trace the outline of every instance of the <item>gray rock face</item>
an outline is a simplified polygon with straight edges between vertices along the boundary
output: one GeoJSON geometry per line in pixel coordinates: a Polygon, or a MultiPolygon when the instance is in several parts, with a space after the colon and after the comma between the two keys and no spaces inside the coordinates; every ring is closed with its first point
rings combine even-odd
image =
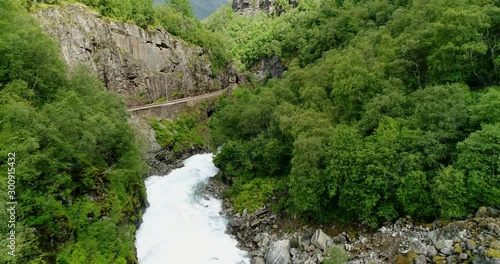
{"type": "Polygon", "coordinates": [[[279,240],[281,241],[273,242],[266,255],[266,264],[289,264],[290,262],[290,241],[288,240],[279,240]]]}
{"type": "Polygon", "coordinates": [[[49,35],[60,43],[62,57],[71,69],[80,63],[86,65],[97,74],[106,85],[108,90],[112,90],[124,95],[129,105],[138,105],[152,102],[168,95],[169,98],[190,96],[217,90],[231,81],[238,81],[230,74],[223,74],[216,76],[212,73],[209,57],[201,48],[187,43],[171,35],[162,29],[150,30],[145,30],[135,25],[103,19],[100,15],[81,4],[72,4],[61,7],[52,7],[43,9],[34,15],[40,22],[43,28],[49,35]]]}
{"type": "Polygon", "coordinates": [[[311,239],[311,243],[317,247],[323,250],[326,250],[328,241],[331,240],[333,240],[320,229],[319,229],[317,230],[316,230],[311,239]]]}
{"type": "Polygon", "coordinates": [[[286,67],[281,61],[278,57],[273,57],[269,58],[263,59],[259,62],[253,67],[252,71],[257,80],[261,81],[265,79],[270,77],[273,78],[280,78],[283,74],[286,69],[286,67]]]}
{"type": "MultiPolygon", "coordinates": [[[[268,14],[274,14],[278,15],[284,12],[283,7],[279,5],[277,0],[233,0],[232,5],[233,10],[237,13],[243,15],[250,16],[254,16],[261,12],[268,14]]],[[[297,0],[288,0],[288,4],[293,7],[297,5],[297,0]]]]}

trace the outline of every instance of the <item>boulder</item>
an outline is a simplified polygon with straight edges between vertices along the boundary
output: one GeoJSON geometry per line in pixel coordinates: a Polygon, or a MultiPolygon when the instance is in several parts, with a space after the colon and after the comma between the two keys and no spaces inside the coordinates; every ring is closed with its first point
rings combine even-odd
{"type": "Polygon", "coordinates": [[[247,212],[247,208],[244,208],[243,212],[242,213],[242,218],[247,218],[248,214],[247,212]]]}
{"type": "Polygon", "coordinates": [[[410,243],[410,249],[414,251],[418,254],[425,255],[427,254],[427,250],[426,245],[425,245],[417,239],[415,237],[410,243]]]}
{"type": "Polygon", "coordinates": [[[310,239],[305,239],[307,240],[301,240],[300,245],[300,247],[301,245],[303,249],[305,249],[309,247],[311,243],[310,239]]]}
{"type": "Polygon", "coordinates": [[[491,217],[495,218],[496,217],[500,217],[500,210],[497,210],[493,208],[487,207],[480,207],[476,213],[475,216],[477,218],[484,218],[491,217]]]}
{"type": "Polygon", "coordinates": [[[433,257],[437,255],[438,253],[435,247],[430,245],[427,245],[427,255],[432,258],[433,257]]]}
{"type": "Polygon", "coordinates": [[[347,240],[346,236],[345,236],[342,234],[339,235],[333,238],[333,242],[340,244],[343,244],[347,242],[347,240]]]}
{"type": "Polygon", "coordinates": [[[240,219],[236,218],[231,218],[228,222],[228,224],[230,227],[238,229],[242,227],[243,225],[244,227],[244,221],[240,219]]]}
{"type": "Polygon", "coordinates": [[[326,250],[328,241],[332,239],[327,235],[320,229],[317,229],[313,235],[311,239],[311,243],[317,247],[323,250],[326,250]]]}
{"type": "Polygon", "coordinates": [[[453,254],[451,250],[452,249],[450,249],[446,247],[445,247],[441,249],[440,252],[445,255],[451,255],[453,254]]]}
{"type": "Polygon", "coordinates": [[[477,248],[477,243],[474,241],[470,239],[468,239],[467,241],[466,239],[466,244],[468,249],[473,250],[477,248]]]}
{"type": "Polygon", "coordinates": [[[259,257],[256,257],[254,258],[252,263],[255,264],[265,264],[265,260],[263,258],[259,257]]]}
{"type": "Polygon", "coordinates": [[[437,249],[440,250],[444,248],[448,248],[452,247],[453,243],[453,240],[449,239],[445,239],[445,237],[441,235],[437,230],[429,232],[429,237],[432,242],[437,249]]]}
{"type": "Polygon", "coordinates": [[[271,244],[271,246],[268,250],[266,254],[266,264],[289,264],[290,262],[290,241],[288,240],[281,240],[271,244]]]}
{"type": "Polygon", "coordinates": [[[418,255],[415,259],[415,261],[414,259],[415,264],[426,264],[427,262],[426,257],[422,255],[418,255]]]}

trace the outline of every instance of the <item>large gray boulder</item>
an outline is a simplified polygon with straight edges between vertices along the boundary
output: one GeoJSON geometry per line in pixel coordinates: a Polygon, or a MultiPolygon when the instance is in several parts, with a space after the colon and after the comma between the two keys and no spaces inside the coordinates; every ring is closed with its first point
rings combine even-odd
{"type": "Polygon", "coordinates": [[[451,248],[453,244],[453,240],[448,236],[446,234],[442,234],[438,231],[434,230],[434,231],[429,232],[429,238],[432,242],[435,247],[439,250],[443,249],[444,248],[451,248]]]}
{"type": "Polygon", "coordinates": [[[266,264],[289,264],[291,260],[290,259],[290,241],[288,240],[281,240],[273,243],[271,245],[266,254],[266,264]]]}
{"type": "Polygon", "coordinates": [[[265,260],[263,258],[259,257],[255,257],[253,260],[253,264],[265,264],[265,260]]]}
{"type": "Polygon", "coordinates": [[[432,258],[433,257],[437,255],[438,253],[435,247],[431,245],[427,245],[426,249],[427,251],[427,255],[432,258]]]}
{"type": "Polygon", "coordinates": [[[410,243],[410,248],[418,254],[422,255],[426,255],[427,254],[427,250],[426,245],[425,245],[417,239],[415,237],[410,243]]]}
{"type": "Polygon", "coordinates": [[[237,229],[240,229],[245,224],[243,220],[238,218],[232,217],[234,218],[230,218],[228,222],[229,227],[237,229]]]}
{"type": "Polygon", "coordinates": [[[311,243],[317,247],[323,250],[326,250],[328,241],[332,240],[329,236],[324,233],[321,229],[317,229],[313,235],[311,239],[311,243]]]}
{"type": "Polygon", "coordinates": [[[415,259],[415,264],[426,264],[427,262],[426,258],[424,258],[426,257],[422,255],[418,255],[415,259]]]}
{"type": "Polygon", "coordinates": [[[480,207],[476,213],[475,216],[477,218],[484,218],[491,217],[495,218],[496,217],[500,217],[500,211],[490,207],[480,207]]]}

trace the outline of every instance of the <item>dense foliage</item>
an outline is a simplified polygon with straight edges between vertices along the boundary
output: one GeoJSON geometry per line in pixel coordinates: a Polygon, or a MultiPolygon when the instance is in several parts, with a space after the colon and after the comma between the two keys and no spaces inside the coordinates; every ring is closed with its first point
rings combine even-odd
{"type": "Polygon", "coordinates": [[[216,72],[225,67],[229,59],[223,39],[220,35],[209,30],[196,18],[192,17],[192,10],[188,0],[176,0],[174,1],[169,1],[167,5],[158,5],[155,9],[155,15],[158,23],[170,33],[179,37],[186,41],[202,47],[207,52],[211,54],[212,71],[216,72]]]}
{"type": "MultiPolygon", "coordinates": [[[[282,80],[270,80],[264,85],[256,85],[236,90],[232,97],[222,102],[211,123],[213,145],[223,147],[214,160],[226,181],[234,183],[236,187],[263,182],[272,186],[276,196],[281,197],[279,207],[290,214],[323,221],[335,218],[346,221],[355,220],[374,226],[407,214],[423,219],[464,217],[481,205],[492,206],[500,204],[500,121],[499,117],[500,89],[500,2],[495,0],[468,1],[424,0],[403,1],[303,0],[298,7],[278,17],[260,16],[253,18],[237,16],[227,10],[221,10],[207,20],[207,25],[227,38],[232,55],[247,69],[260,59],[269,56],[278,56],[290,66],[282,80]]],[[[247,194],[235,191],[231,197],[236,200],[247,194]]],[[[262,202],[253,200],[255,196],[247,198],[249,204],[262,202]]]]}
{"type": "MultiPolygon", "coordinates": [[[[61,4],[67,2],[80,2],[99,11],[103,15],[109,17],[133,22],[143,27],[146,27],[155,23],[153,0],[45,0],[40,3],[51,4],[49,5],[61,4]]],[[[39,3],[40,1],[34,0],[23,0],[26,7],[31,7],[39,3]]]]}
{"type": "MultiPolygon", "coordinates": [[[[142,177],[144,168],[133,132],[127,123],[128,115],[123,102],[118,96],[105,91],[103,84],[82,67],[68,74],[55,43],[41,31],[40,27],[15,0],[0,1],[0,143],[0,167],[3,177],[0,187],[1,199],[0,221],[6,224],[9,218],[7,208],[7,168],[15,168],[15,199],[17,206],[15,227],[16,237],[15,258],[3,253],[0,257],[0,263],[136,263],[134,240],[135,224],[140,214],[140,208],[145,198],[145,189],[142,177]],[[7,155],[15,151],[15,164],[8,164],[7,155]]],[[[12,230],[2,223],[0,233],[7,234],[12,230]]],[[[0,243],[5,253],[9,241],[3,238],[0,243]]]]}
{"type": "Polygon", "coordinates": [[[211,104],[203,103],[195,106],[186,106],[181,112],[177,113],[175,118],[171,119],[159,119],[152,117],[148,119],[149,123],[154,130],[156,139],[159,144],[163,149],[167,150],[173,159],[180,158],[186,153],[190,153],[196,149],[205,149],[209,138],[207,111],[211,104]]]}

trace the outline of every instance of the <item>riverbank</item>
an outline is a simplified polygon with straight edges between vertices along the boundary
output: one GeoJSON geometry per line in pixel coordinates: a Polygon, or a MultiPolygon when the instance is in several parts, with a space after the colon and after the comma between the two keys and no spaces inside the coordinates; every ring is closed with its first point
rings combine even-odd
{"type": "Polygon", "coordinates": [[[131,125],[135,128],[136,133],[141,140],[142,146],[143,158],[148,167],[148,171],[147,175],[165,175],[175,169],[182,167],[182,162],[189,157],[196,154],[211,152],[209,145],[209,134],[208,121],[218,99],[213,99],[194,105],[182,107],[172,118],[151,116],[146,117],[133,115],[130,120],[131,125]]]}
{"type": "MultiPolygon", "coordinates": [[[[252,213],[245,212],[241,213],[235,211],[229,200],[224,199],[222,214],[229,218],[228,231],[239,242],[238,246],[242,249],[248,251],[254,264],[275,263],[279,264],[283,263],[304,264],[326,263],[331,254],[342,257],[342,250],[348,254],[348,262],[352,264],[375,263],[419,264],[428,263],[457,263],[496,264],[500,263],[500,211],[492,208],[481,207],[475,215],[470,215],[467,219],[448,222],[438,221],[431,223],[422,223],[414,221],[411,217],[402,218],[392,223],[388,223],[377,230],[371,230],[360,227],[354,228],[350,227],[344,228],[333,225],[301,225],[296,221],[274,213],[265,206],[252,213]]],[[[205,188],[215,196],[223,199],[223,192],[227,187],[214,177],[209,182],[205,188]]]]}

